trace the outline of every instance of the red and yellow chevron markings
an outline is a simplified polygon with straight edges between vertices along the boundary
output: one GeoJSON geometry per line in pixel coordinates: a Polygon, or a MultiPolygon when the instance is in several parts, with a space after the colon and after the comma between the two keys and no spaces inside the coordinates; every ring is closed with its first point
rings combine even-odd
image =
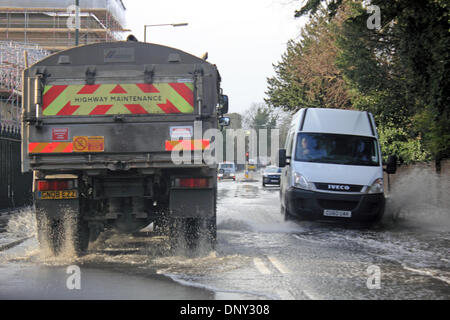
{"type": "Polygon", "coordinates": [[[170,140],[165,142],[165,147],[166,151],[180,151],[185,150],[183,151],[198,150],[203,150],[208,149],[210,145],[210,141],[208,140],[170,140]]]}
{"type": "Polygon", "coordinates": [[[164,83],[142,84],[107,84],[85,85],[51,85],[45,86],[42,107],[44,116],[62,116],[95,115],[138,114],[185,114],[194,112],[194,87],[193,83],[164,83]]]}
{"type": "Polygon", "coordinates": [[[104,152],[105,146],[105,138],[102,136],[74,136],[72,142],[33,142],[29,143],[28,148],[28,154],[46,154],[69,153],[93,153],[104,152]]]}
{"type": "Polygon", "coordinates": [[[69,153],[73,152],[73,143],[71,142],[46,142],[42,143],[29,143],[29,145],[28,150],[29,154],[48,153],[69,153]]]}

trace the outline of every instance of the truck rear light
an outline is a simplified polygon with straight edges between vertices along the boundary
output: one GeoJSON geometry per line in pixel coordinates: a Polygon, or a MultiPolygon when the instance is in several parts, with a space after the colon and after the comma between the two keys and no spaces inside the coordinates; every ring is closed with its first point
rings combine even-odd
{"type": "Polygon", "coordinates": [[[209,188],[210,186],[210,179],[208,178],[179,178],[175,179],[175,187],[190,188],[209,188]]]}
{"type": "Polygon", "coordinates": [[[68,190],[76,188],[75,180],[39,180],[38,183],[38,191],[53,191],[64,190],[68,190]]]}

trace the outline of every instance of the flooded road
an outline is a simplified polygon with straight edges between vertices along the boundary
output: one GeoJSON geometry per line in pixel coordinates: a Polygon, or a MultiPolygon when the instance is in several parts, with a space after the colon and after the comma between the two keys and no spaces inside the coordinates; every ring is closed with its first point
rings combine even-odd
{"type": "Polygon", "coordinates": [[[413,215],[403,212],[400,220],[394,223],[388,213],[382,225],[372,228],[314,222],[285,222],[280,212],[278,187],[262,187],[261,182],[220,181],[218,197],[218,243],[215,251],[202,250],[194,255],[184,252],[171,253],[168,249],[167,238],[161,235],[129,236],[106,234],[97,241],[86,256],[76,259],[69,249],[56,258],[38,249],[35,233],[35,224],[31,208],[13,215],[0,235],[0,299],[16,298],[53,299],[280,299],[450,299],[450,228],[448,224],[450,214],[448,208],[435,208],[414,206],[414,210],[423,210],[413,215]],[[71,274],[66,272],[69,266],[78,266],[81,271],[81,289],[68,290],[67,282],[71,274]]]}

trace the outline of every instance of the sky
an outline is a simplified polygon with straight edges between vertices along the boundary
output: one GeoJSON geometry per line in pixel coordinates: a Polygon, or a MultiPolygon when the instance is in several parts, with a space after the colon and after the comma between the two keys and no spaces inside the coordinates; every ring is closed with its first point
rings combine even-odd
{"type": "Polygon", "coordinates": [[[254,103],[263,102],[267,88],[266,78],[274,75],[273,64],[278,62],[285,51],[288,40],[298,38],[304,20],[294,19],[294,13],[301,5],[301,1],[285,0],[169,0],[161,1],[123,0],[127,10],[127,28],[142,42],[144,38],[144,24],[188,23],[188,26],[180,27],[164,26],[147,28],[147,41],[176,48],[197,56],[201,56],[208,51],[208,61],[217,65],[222,78],[222,86],[224,93],[229,96],[230,104],[230,112],[244,113],[254,103]]]}

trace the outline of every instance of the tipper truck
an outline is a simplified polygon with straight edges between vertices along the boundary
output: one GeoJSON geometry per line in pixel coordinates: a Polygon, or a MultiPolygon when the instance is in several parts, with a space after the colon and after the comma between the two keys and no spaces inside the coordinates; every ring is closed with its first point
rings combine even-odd
{"type": "Polygon", "coordinates": [[[202,137],[206,130],[228,125],[229,119],[222,116],[228,111],[228,97],[222,94],[220,74],[215,66],[203,59],[170,47],[133,41],[120,41],[80,46],[51,55],[26,69],[23,76],[22,153],[22,171],[34,171],[33,190],[39,242],[58,254],[64,244],[70,243],[79,255],[85,253],[91,241],[95,241],[103,231],[113,229],[123,233],[133,233],[152,223],[168,235],[172,245],[181,242],[193,246],[204,240],[214,245],[216,237],[217,164],[205,161],[203,155],[212,142],[202,137]],[[192,155],[192,161],[180,163],[173,162],[173,152],[183,152],[192,155]]]}

